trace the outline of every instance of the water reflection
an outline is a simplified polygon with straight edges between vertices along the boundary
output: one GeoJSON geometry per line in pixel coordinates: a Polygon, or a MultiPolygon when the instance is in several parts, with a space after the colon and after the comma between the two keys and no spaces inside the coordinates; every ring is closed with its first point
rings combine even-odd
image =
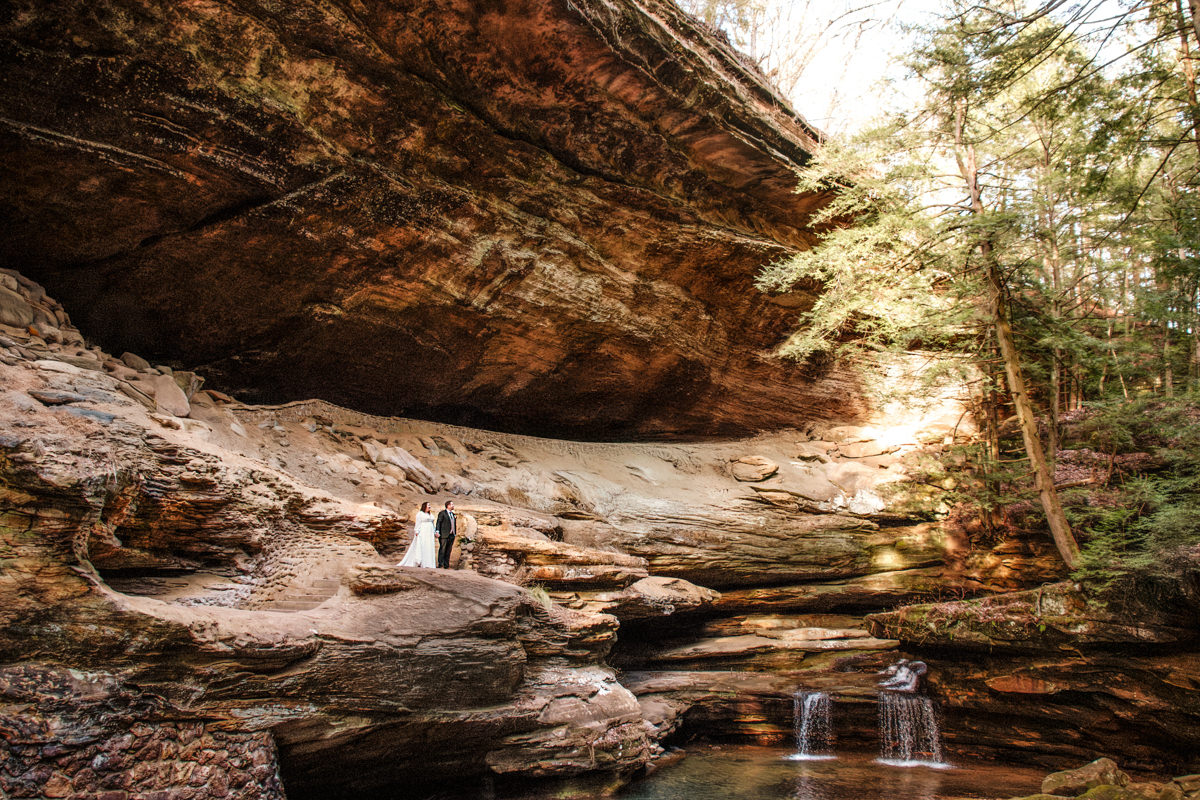
{"type": "Polygon", "coordinates": [[[1032,794],[1040,788],[1042,771],[995,764],[956,765],[954,769],[932,769],[926,766],[904,768],[878,764],[871,753],[839,753],[835,761],[789,761],[787,751],[775,748],[731,747],[690,749],[688,757],[678,764],[663,769],[619,794],[620,800],[824,800],[945,800],[949,798],[1003,798],[1032,794]]]}

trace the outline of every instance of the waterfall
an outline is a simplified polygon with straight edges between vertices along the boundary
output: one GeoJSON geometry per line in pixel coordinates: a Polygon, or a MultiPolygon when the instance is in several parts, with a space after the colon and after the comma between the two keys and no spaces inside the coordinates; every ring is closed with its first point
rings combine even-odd
{"type": "Polygon", "coordinates": [[[924,696],[905,692],[884,691],[879,693],[879,723],[881,743],[881,762],[897,766],[949,766],[943,761],[940,740],[940,735],[931,698],[924,696]]]}
{"type": "Polygon", "coordinates": [[[832,711],[832,699],[827,693],[798,690],[794,695],[793,699],[796,752],[790,758],[794,760],[822,760],[835,758],[831,752],[833,744],[832,711]]]}

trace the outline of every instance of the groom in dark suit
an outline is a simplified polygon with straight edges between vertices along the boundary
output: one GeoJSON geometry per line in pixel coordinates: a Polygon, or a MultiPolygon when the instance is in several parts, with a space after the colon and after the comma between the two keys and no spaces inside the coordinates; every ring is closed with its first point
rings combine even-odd
{"type": "Polygon", "coordinates": [[[453,509],[454,505],[452,501],[446,501],[444,510],[439,513],[436,522],[435,529],[439,544],[437,563],[438,568],[449,568],[450,557],[457,531],[457,525],[456,516],[453,509]]]}

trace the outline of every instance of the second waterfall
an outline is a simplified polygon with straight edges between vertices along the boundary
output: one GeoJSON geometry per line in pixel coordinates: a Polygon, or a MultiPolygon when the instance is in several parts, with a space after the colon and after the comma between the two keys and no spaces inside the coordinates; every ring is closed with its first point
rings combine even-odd
{"type": "Polygon", "coordinates": [[[796,752],[790,757],[794,760],[824,760],[834,758],[832,751],[834,740],[832,721],[832,699],[828,693],[798,690],[793,697],[796,752]]]}
{"type": "Polygon", "coordinates": [[[943,760],[940,741],[940,735],[932,702],[928,697],[903,692],[883,691],[879,697],[879,714],[882,762],[890,765],[940,767],[948,766],[943,760]]]}

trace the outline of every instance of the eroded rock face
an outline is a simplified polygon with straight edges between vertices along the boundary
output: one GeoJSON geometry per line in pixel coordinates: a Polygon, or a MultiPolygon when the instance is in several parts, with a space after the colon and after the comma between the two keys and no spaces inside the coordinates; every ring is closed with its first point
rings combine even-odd
{"type": "Polygon", "coordinates": [[[133,690],[106,674],[87,674],[50,665],[23,664],[0,668],[0,723],[5,730],[0,789],[9,797],[144,797],[169,786],[200,800],[252,797],[274,800],[284,799],[273,738],[267,733],[231,733],[209,724],[202,716],[167,703],[163,698],[133,690]],[[30,706],[37,707],[37,716],[27,713],[30,706]]]}
{"type": "Polygon", "coordinates": [[[209,778],[204,798],[244,797],[258,785],[263,797],[281,797],[276,745],[290,796],[319,796],[332,790],[363,791],[398,781],[456,782],[490,774],[565,776],[599,771],[620,774],[647,762],[651,748],[637,702],[603,663],[618,625],[614,617],[540,605],[517,586],[463,571],[396,569],[370,544],[393,537],[405,523],[388,510],[318,491],[273,466],[214,444],[209,423],[157,414],[118,390],[114,360],[99,352],[80,355],[30,336],[0,340],[0,414],[9,423],[0,438],[0,663],[0,791],[20,797],[47,785],[66,794],[181,789],[196,774],[209,778]],[[363,572],[395,575],[372,591],[352,591],[363,572]],[[432,741],[444,743],[434,759],[426,749],[432,741]]]}
{"type": "Polygon", "coordinates": [[[938,497],[909,491],[907,477],[925,434],[827,426],[726,442],[613,444],[558,441],[364,414],[313,400],[272,407],[245,406],[177,371],[87,346],[55,302],[22,277],[0,272],[11,320],[34,319],[30,327],[0,327],[0,559],[0,682],[3,743],[13,744],[0,776],[10,794],[54,777],[56,786],[106,787],[118,779],[150,792],[155,777],[127,766],[132,745],[174,786],[199,752],[233,797],[248,768],[204,753],[232,753],[263,775],[279,770],[291,797],[516,775],[610,781],[659,753],[658,739],[675,734],[789,740],[796,688],[831,692],[850,744],[874,747],[876,673],[902,656],[927,660],[949,753],[1033,756],[1048,764],[1094,756],[1133,735],[1132,765],[1159,763],[1191,741],[1169,732],[1195,725],[1194,615],[1154,620],[1090,614],[1062,587],[962,606],[987,613],[944,614],[953,624],[925,631],[919,609],[894,616],[896,632],[868,629],[863,613],[904,602],[991,593],[1057,572],[1036,546],[1006,539],[969,551],[953,531],[930,522],[938,497]],[[413,532],[408,512],[452,498],[462,514],[454,572],[393,567],[413,532]],[[44,748],[46,724],[93,732],[98,747],[44,748]],[[167,378],[187,396],[186,417],[160,409],[155,383],[167,378]],[[761,481],[738,481],[730,466],[749,454],[778,467],[761,481]],[[42,714],[13,683],[43,682],[58,705],[42,714]],[[101,750],[116,759],[104,774],[81,767],[101,750]],[[109,711],[96,727],[88,709],[101,697],[109,711]],[[155,709],[153,725],[135,728],[137,709],[155,709]],[[1087,643],[1083,653],[1061,650],[1076,633],[1087,643]],[[68,666],[85,686],[56,678],[68,666]],[[813,484],[836,489],[818,498],[813,484]]]}
{"type": "Polygon", "coordinates": [[[870,628],[876,636],[893,636],[930,663],[928,685],[941,704],[948,747],[1010,759],[1019,758],[1050,765],[1093,758],[1099,753],[1119,754],[1132,769],[1197,769],[1200,740],[1200,655],[1197,651],[1198,624],[1194,600],[1180,603],[1173,611],[1164,599],[1150,606],[1133,595],[1105,600],[1083,595],[1073,584],[1062,584],[968,601],[913,606],[867,617],[870,628]]]}
{"type": "Polygon", "coordinates": [[[821,198],[794,194],[794,168],[806,160],[817,136],[723,43],[696,27],[671,2],[515,2],[485,7],[464,0],[394,2],[180,3],[158,0],[16,4],[0,29],[0,140],[4,147],[1,265],[19,269],[45,284],[107,349],[185,363],[244,399],[276,401],[318,396],[366,411],[481,423],[488,427],[602,436],[728,433],[819,419],[852,420],[866,409],[850,373],[804,371],[764,357],[792,327],[802,295],[777,305],[752,287],[758,268],[808,242],[806,218],[821,198]]]}

